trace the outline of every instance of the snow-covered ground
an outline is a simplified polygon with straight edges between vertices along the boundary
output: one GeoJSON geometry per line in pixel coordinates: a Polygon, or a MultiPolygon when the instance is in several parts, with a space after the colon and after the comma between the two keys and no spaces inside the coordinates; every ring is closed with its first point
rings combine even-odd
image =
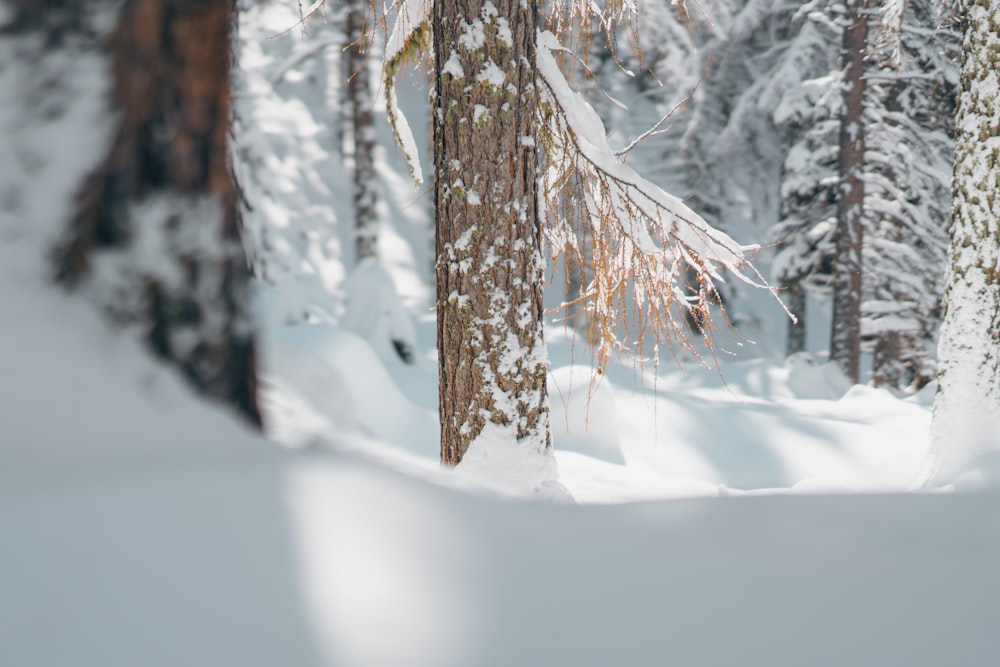
{"type": "MultiPolygon", "coordinates": [[[[547,328],[555,446],[560,478],[573,500],[551,501],[438,466],[433,324],[418,226],[425,203],[383,159],[388,266],[412,318],[418,364],[406,365],[364,336],[340,326],[344,308],[343,238],[328,238],[316,219],[308,242],[284,254],[285,286],[257,286],[267,438],[250,432],[228,413],[197,399],[174,373],[153,362],[131,337],[112,330],[85,300],[51,288],[46,258],[75,186],[100,148],[100,132],[76,135],[72,128],[101,127],[100,82],[85,58],[69,63],[40,60],[35,73],[60,71],[92,96],[69,115],[38,122],[23,106],[0,107],[0,145],[0,193],[21,193],[0,203],[0,663],[12,667],[240,666],[461,667],[657,665],[794,667],[993,665],[1000,659],[995,627],[1000,619],[1000,498],[994,493],[912,493],[927,451],[930,390],[903,399],[867,386],[852,386],[814,358],[721,360],[721,368],[615,365],[593,382],[588,347],[555,322],[547,328]],[[288,326],[289,309],[315,297],[331,300],[309,323],[288,326]]],[[[295,35],[271,39],[260,53],[244,49],[250,88],[281,70],[283,84],[255,89],[258,126],[252,146],[272,151],[270,173],[283,171],[259,212],[347,221],[338,187],[323,185],[317,170],[336,167],[316,116],[321,95],[298,107],[290,100],[307,86],[316,59],[294,61],[295,35]]],[[[295,10],[265,5],[241,29],[244,40],[273,34],[295,10]]],[[[0,50],[0,90],[24,90],[26,71],[0,50]]]]}
{"type": "MultiPolygon", "coordinates": [[[[570,435],[555,431],[561,477],[578,504],[512,498],[434,464],[432,421],[421,396],[408,396],[362,340],[331,327],[313,337],[311,380],[292,363],[271,367],[266,375],[273,428],[290,443],[295,425],[314,432],[313,445],[284,450],[244,430],[225,413],[206,407],[132,343],[110,332],[88,309],[44,288],[28,289],[5,279],[0,293],[11,317],[2,329],[0,488],[0,665],[242,665],[453,666],[712,665],[986,665],[995,663],[1000,527],[995,494],[898,494],[915,477],[925,446],[927,408],[858,386],[839,398],[795,398],[788,370],[761,362],[731,368],[728,390],[709,372],[664,372],[654,388],[636,392],[624,382],[632,370],[618,368],[593,392],[590,431],[581,431],[585,401],[566,398],[570,435]],[[319,390],[318,377],[336,370],[370,380],[319,390]],[[330,426],[342,413],[312,407],[335,397],[360,431],[330,426]],[[846,495],[850,488],[898,492],[846,495]],[[792,486],[798,494],[758,490],[792,486]]],[[[561,383],[571,372],[566,365],[552,374],[561,383]]],[[[8,260],[17,244],[5,244],[0,259],[8,260]]]]}

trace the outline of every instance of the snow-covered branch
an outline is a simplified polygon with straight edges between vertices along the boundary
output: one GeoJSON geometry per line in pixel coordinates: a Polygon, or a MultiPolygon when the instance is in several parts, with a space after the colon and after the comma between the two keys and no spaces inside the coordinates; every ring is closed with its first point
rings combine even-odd
{"type": "Polygon", "coordinates": [[[542,185],[549,215],[547,231],[554,253],[567,253],[572,261],[585,263],[576,227],[582,225],[591,240],[593,279],[580,296],[599,340],[598,362],[606,363],[613,348],[625,351],[648,334],[693,352],[691,325],[711,343],[713,306],[722,307],[715,284],[724,282],[721,271],[726,270],[752,286],[768,287],[746,258],[757,246],[743,246],[714,228],[682,202],[623,163],[608,144],[602,121],[583,97],[569,86],[554,56],[563,48],[555,35],[545,30],[538,35],[537,61],[543,119],[539,139],[548,163],[542,185]],[[616,334],[623,317],[632,340],[619,341],[616,334]]]}

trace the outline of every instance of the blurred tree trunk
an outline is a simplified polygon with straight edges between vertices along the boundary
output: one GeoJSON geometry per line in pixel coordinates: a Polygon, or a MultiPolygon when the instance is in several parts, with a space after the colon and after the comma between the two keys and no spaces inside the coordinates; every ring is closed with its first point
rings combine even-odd
{"type": "Polygon", "coordinates": [[[901,334],[897,331],[887,331],[876,338],[873,359],[873,384],[878,387],[885,386],[897,389],[905,385],[903,369],[900,362],[901,350],[901,334]]]}
{"type": "Polygon", "coordinates": [[[348,80],[347,95],[353,142],[353,195],[356,262],[377,257],[378,229],[375,208],[376,199],[374,154],[375,138],[373,101],[369,72],[368,54],[365,48],[370,42],[366,20],[368,3],[364,0],[348,0],[346,10],[346,42],[345,55],[348,80]]]}
{"type": "Polygon", "coordinates": [[[442,462],[456,465],[485,428],[515,444],[546,453],[551,446],[546,389],[546,354],[542,337],[544,263],[537,203],[537,161],[534,126],[537,115],[535,42],[536,38],[535,3],[531,0],[436,0],[432,20],[436,79],[434,123],[438,333],[442,462]]]}
{"type": "MultiPolygon", "coordinates": [[[[102,163],[82,186],[65,243],[58,253],[58,278],[64,285],[88,289],[115,321],[139,328],[155,355],[175,366],[198,391],[230,405],[255,426],[260,426],[253,334],[249,309],[249,272],[241,239],[235,186],[228,166],[227,137],[230,119],[230,30],[235,17],[232,0],[129,0],[123,4],[110,44],[113,73],[112,105],[118,118],[113,143],[102,163]]],[[[62,3],[22,0],[22,7],[54,6],[62,3]]]]}
{"type": "Polygon", "coordinates": [[[793,282],[782,285],[787,298],[787,307],[790,313],[794,316],[796,320],[789,319],[787,325],[787,334],[786,355],[789,356],[806,350],[806,292],[801,282],[793,282]]]}
{"type": "Polygon", "coordinates": [[[864,95],[865,91],[864,64],[868,39],[868,19],[865,0],[846,0],[846,13],[841,52],[841,64],[843,80],[843,105],[840,122],[838,171],[840,185],[837,204],[836,252],[834,259],[832,330],[831,336],[830,357],[854,383],[860,380],[860,327],[862,292],[862,237],[864,206],[864,184],[863,177],[865,156],[864,95]]]}

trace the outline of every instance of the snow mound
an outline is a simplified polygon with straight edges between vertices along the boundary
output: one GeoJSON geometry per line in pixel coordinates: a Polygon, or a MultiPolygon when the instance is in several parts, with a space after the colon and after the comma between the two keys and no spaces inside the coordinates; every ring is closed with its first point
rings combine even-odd
{"type": "Polygon", "coordinates": [[[591,367],[580,365],[573,365],[555,369],[549,375],[549,398],[551,413],[552,432],[557,450],[572,451],[611,463],[624,464],[625,460],[621,446],[617,424],[617,412],[615,394],[610,382],[606,377],[596,375],[591,367]]]}
{"type": "Polygon", "coordinates": [[[839,400],[851,387],[851,382],[834,363],[817,364],[812,355],[806,352],[801,352],[789,356],[785,363],[785,368],[788,372],[788,386],[796,398],[807,399],[839,400]]]}
{"type": "MultiPolygon", "coordinates": [[[[327,324],[302,324],[272,329],[265,334],[263,350],[264,374],[272,388],[288,388],[307,402],[314,412],[327,418],[332,427],[348,431],[359,431],[403,450],[429,458],[437,458],[438,426],[435,414],[417,407],[402,393],[369,343],[353,333],[327,324]]],[[[281,420],[295,417],[296,411],[269,415],[271,435],[291,434],[295,441],[284,444],[302,444],[308,436],[304,434],[281,420]]],[[[332,439],[337,433],[331,430],[325,433],[318,430],[310,435],[316,439],[332,439]]]]}
{"type": "Polygon", "coordinates": [[[516,442],[514,427],[487,422],[482,431],[471,443],[461,462],[455,469],[458,474],[480,486],[505,496],[538,498],[556,500],[571,500],[570,494],[558,480],[558,472],[555,457],[551,451],[541,451],[531,444],[516,442]]]}
{"type": "Polygon", "coordinates": [[[347,284],[347,306],[342,322],[343,326],[369,342],[379,356],[388,362],[399,360],[409,364],[415,363],[417,346],[415,329],[410,315],[399,295],[388,271],[374,262],[367,260],[358,265],[351,274],[347,284]]]}

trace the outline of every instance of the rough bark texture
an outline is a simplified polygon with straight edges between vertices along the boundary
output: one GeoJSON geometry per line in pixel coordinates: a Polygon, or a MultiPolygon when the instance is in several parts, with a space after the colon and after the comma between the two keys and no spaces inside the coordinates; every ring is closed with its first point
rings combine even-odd
{"type": "Polygon", "coordinates": [[[951,238],[945,284],[945,311],[939,339],[939,388],[934,407],[931,456],[927,482],[934,485],[950,482],[969,464],[975,464],[980,457],[1000,451],[1000,270],[1000,5],[994,0],[969,0],[963,4],[965,23],[960,99],[957,113],[951,238]]]}
{"type": "Polygon", "coordinates": [[[834,261],[832,327],[830,357],[852,381],[858,382],[860,377],[860,323],[862,292],[862,236],[864,205],[864,187],[865,131],[863,119],[863,102],[865,89],[864,64],[868,38],[868,22],[864,0],[847,0],[845,22],[841,52],[841,62],[843,74],[843,105],[840,125],[838,170],[840,185],[837,206],[836,254],[834,261]]]}
{"type": "Polygon", "coordinates": [[[535,59],[535,6],[532,0],[437,0],[432,19],[436,75],[434,126],[438,333],[442,462],[456,465],[489,421],[510,432],[511,440],[544,451],[550,447],[546,390],[546,362],[542,334],[542,287],[544,273],[536,189],[537,158],[532,126],[536,116],[535,59]]]}
{"type": "Polygon", "coordinates": [[[116,320],[142,327],[155,354],[176,366],[199,391],[230,404],[257,426],[261,420],[257,402],[254,344],[249,314],[247,262],[241,242],[235,189],[227,162],[226,142],[229,125],[230,31],[234,9],[230,0],[130,0],[124,4],[111,44],[114,82],[112,105],[119,110],[120,120],[109,155],[82,187],[67,243],[58,254],[60,281],[73,287],[90,277],[96,298],[116,320]]]}
{"type": "Polygon", "coordinates": [[[369,72],[368,54],[364,48],[368,41],[366,19],[367,0],[349,0],[346,18],[346,29],[348,44],[346,50],[348,80],[347,91],[353,142],[353,194],[356,262],[377,257],[377,244],[378,232],[375,208],[376,201],[374,156],[375,140],[373,101],[369,72]]]}

